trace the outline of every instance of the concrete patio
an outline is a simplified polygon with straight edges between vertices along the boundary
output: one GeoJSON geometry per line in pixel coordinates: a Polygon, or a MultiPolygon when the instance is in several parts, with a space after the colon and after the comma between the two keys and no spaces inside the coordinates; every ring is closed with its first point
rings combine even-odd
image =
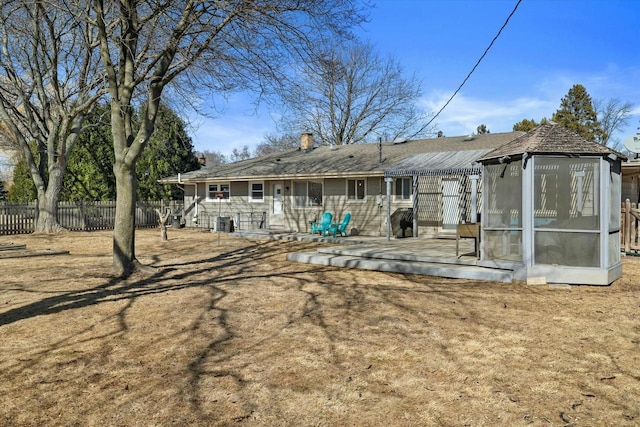
{"type": "Polygon", "coordinates": [[[281,240],[290,240],[324,242],[329,244],[311,252],[288,253],[286,258],[291,261],[313,264],[408,274],[415,274],[464,279],[509,282],[514,281],[514,271],[506,265],[480,265],[475,255],[473,239],[460,239],[459,244],[460,258],[456,257],[456,239],[432,239],[420,238],[392,239],[388,241],[383,237],[352,236],[345,238],[337,238],[272,230],[253,230],[232,233],[228,236],[236,237],[281,240]]]}

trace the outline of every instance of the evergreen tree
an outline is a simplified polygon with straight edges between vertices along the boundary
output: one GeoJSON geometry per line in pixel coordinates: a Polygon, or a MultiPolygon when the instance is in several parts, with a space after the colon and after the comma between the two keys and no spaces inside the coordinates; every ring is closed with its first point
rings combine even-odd
{"type": "Polygon", "coordinates": [[[4,181],[0,180],[0,202],[8,201],[7,200],[7,195],[8,191],[6,189],[4,181]]]}
{"type": "Polygon", "coordinates": [[[12,184],[7,193],[7,200],[13,203],[25,203],[33,201],[37,199],[37,190],[30,173],[26,161],[20,159],[14,168],[12,184]]]}
{"type": "Polygon", "coordinates": [[[486,124],[482,124],[477,127],[477,134],[489,134],[490,132],[491,131],[487,128],[486,124]]]}
{"type": "Polygon", "coordinates": [[[585,87],[579,84],[575,84],[569,91],[566,96],[562,98],[560,107],[552,116],[553,121],[569,129],[574,131],[583,137],[590,140],[600,142],[607,140],[608,137],[602,128],[592,103],[591,97],[587,92],[585,87]]]}
{"type": "Polygon", "coordinates": [[[147,147],[141,155],[136,165],[136,172],[138,177],[137,200],[178,200],[183,198],[183,192],[174,185],[162,185],[158,183],[159,179],[199,169],[200,165],[194,151],[192,140],[186,132],[186,124],[173,110],[161,104],[155,125],[156,131],[152,134],[147,147]]]}
{"type": "MultiPolygon", "coordinates": [[[[183,198],[182,190],[173,185],[160,185],[157,180],[165,177],[198,169],[199,164],[194,152],[192,142],[186,131],[186,124],[170,108],[161,106],[156,124],[156,130],[151,138],[147,147],[136,164],[136,173],[138,178],[137,195],[138,200],[174,200],[183,198]]],[[[113,171],[114,157],[109,116],[109,106],[101,106],[87,120],[91,125],[80,138],[71,156],[65,177],[61,200],[115,200],[116,194],[115,177],[113,171]]]]}
{"type": "Polygon", "coordinates": [[[113,172],[114,155],[113,154],[109,115],[109,107],[104,105],[97,108],[87,119],[88,126],[78,140],[71,155],[63,183],[63,188],[61,194],[61,200],[72,201],[106,201],[115,199],[115,178],[113,172]]]}
{"type": "Polygon", "coordinates": [[[544,118],[538,123],[533,119],[526,119],[526,118],[521,121],[513,125],[513,131],[517,131],[528,132],[532,130],[536,127],[542,124],[544,124],[548,122],[548,118],[544,118]]]}

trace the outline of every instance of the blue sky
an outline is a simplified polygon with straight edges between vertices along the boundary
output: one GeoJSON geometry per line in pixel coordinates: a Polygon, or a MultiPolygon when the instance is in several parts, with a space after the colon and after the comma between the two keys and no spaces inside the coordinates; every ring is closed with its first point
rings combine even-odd
{"type": "MultiPolygon", "coordinates": [[[[593,98],[615,98],[635,104],[634,115],[627,130],[613,137],[621,140],[635,133],[640,125],[640,0],[523,0],[506,28],[461,91],[434,122],[448,136],[463,135],[474,131],[483,122],[493,133],[510,131],[513,124],[524,118],[539,120],[552,115],[559,106],[561,99],[576,82],[584,85],[593,98]]],[[[408,74],[415,73],[422,84],[423,95],[418,105],[429,113],[438,111],[471,70],[516,5],[516,0],[373,0],[375,6],[370,12],[370,20],[356,31],[362,39],[373,42],[381,54],[392,54],[404,67],[408,74]]],[[[196,150],[214,150],[226,154],[245,145],[252,147],[263,141],[265,134],[277,132],[272,115],[278,115],[263,108],[256,112],[249,96],[237,93],[229,99],[215,119],[191,118],[195,127],[192,133],[196,150]]],[[[0,157],[0,171],[7,159],[0,157]]]]}
{"type": "MultiPolygon", "coordinates": [[[[583,84],[593,98],[615,98],[635,104],[634,115],[626,131],[613,137],[621,140],[635,133],[640,123],[640,0],[523,0],[509,23],[482,62],[456,97],[433,123],[448,136],[463,135],[473,132],[483,122],[493,133],[511,131],[513,124],[524,118],[539,120],[552,115],[559,106],[561,99],[575,83],[583,84]]],[[[408,74],[414,73],[422,83],[423,95],[418,104],[424,111],[435,113],[455,91],[478,60],[515,6],[518,0],[377,0],[370,14],[370,20],[357,31],[362,38],[375,44],[382,55],[391,54],[402,64],[408,74]]],[[[263,108],[256,113],[247,96],[239,94],[231,98],[224,111],[215,119],[198,119],[194,133],[195,150],[213,150],[228,154],[235,147],[254,146],[262,141],[266,133],[276,133],[276,127],[270,112],[263,108]]]]}

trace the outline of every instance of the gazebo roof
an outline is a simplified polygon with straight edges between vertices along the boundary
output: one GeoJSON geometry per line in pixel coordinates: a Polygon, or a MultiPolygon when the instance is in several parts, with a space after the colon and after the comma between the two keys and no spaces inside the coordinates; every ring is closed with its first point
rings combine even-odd
{"type": "Polygon", "coordinates": [[[539,154],[552,155],[556,154],[569,156],[596,155],[604,156],[612,154],[625,161],[626,156],[605,146],[589,140],[557,123],[550,121],[539,126],[506,144],[487,153],[476,161],[486,163],[492,163],[504,158],[521,158],[525,153],[529,155],[539,154]]]}

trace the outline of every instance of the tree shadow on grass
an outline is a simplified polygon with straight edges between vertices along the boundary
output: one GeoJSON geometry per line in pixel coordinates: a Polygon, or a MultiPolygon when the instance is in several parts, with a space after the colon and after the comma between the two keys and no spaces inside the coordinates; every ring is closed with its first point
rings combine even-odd
{"type": "MultiPolygon", "coordinates": [[[[117,329],[105,335],[88,337],[86,341],[97,340],[128,331],[127,315],[138,298],[192,288],[205,290],[186,329],[175,329],[146,340],[144,346],[150,350],[177,343],[192,350],[182,368],[186,380],[174,386],[181,396],[174,401],[187,403],[191,413],[203,420],[214,416],[214,409],[224,412],[227,403],[208,400],[210,392],[229,387],[237,394],[237,410],[216,423],[235,423],[248,419],[255,410],[283,411],[288,408],[278,398],[300,392],[296,387],[306,379],[310,395],[324,396],[331,384],[313,381],[314,370],[326,368],[334,379],[343,377],[374,387],[382,400],[391,387],[376,382],[370,375],[377,370],[378,362],[367,359],[366,351],[373,353],[389,339],[397,340],[387,352],[399,352],[412,347],[446,359],[456,368],[450,378],[459,372],[474,371],[453,345],[429,337],[428,332],[432,325],[454,324],[463,332],[469,323],[479,332],[490,331],[497,336],[503,331],[527,333],[525,325],[503,323],[509,310],[516,310],[527,319],[538,319],[535,314],[542,290],[523,288],[515,295],[513,286],[481,284],[438,278],[415,277],[391,273],[375,273],[375,282],[367,281],[366,276],[357,270],[289,264],[280,271],[270,267],[274,255],[284,255],[283,243],[248,242],[242,247],[211,256],[194,254],[191,261],[154,258],[152,264],[157,270],[148,277],[133,276],[126,280],[112,278],[89,289],[72,291],[44,298],[0,314],[0,326],[22,320],[117,301],[127,302],[109,317],[118,317],[117,329]],[[269,302],[241,305],[235,290],[241,287],[255,290],[255,299],[261,298],[260,292],[268,287],[286,295],[288,304],[272,326],[252,335],[249,326],[235,323],[240,312],[268,309],[269,302]],[[264,369],[281,360],[274,352],[275,346],[284,344],[306,356],[321,359],[309,368],[292,357],[282,369],[295,371],[294,384],[261,375],[254,379],[256,367],[264,369]],[[317,347],[310,349],[294,348],[305,345],[306,332],[312,333],[317,347]],[[350,357],[345,351],[347,347],[365,351],[359,361],[350,357]],[[260,396],[262,400],[256,398],[256,389],[274,391],[260,396]],[[495,307],[490,316],[482,308],[483,304],[495,307]],[[489,286],[493,286],[493,296],[484,295],[489,286]],[[383,330],[390,325],[396,326],[392,332],[383,330]]],[[[42,356],[62,347],[75,345],[72,336],[48,346],[42,356]]],[[[261,312],[255,319],[266,322],[271,312],[261,312]]],[[[285,251],[294,251],[304,246],[287,243],[285,251]]],[[[446,339],[448,332],[438,331],[446,339]]],[[[415,369],[411,364],[401,369],[415,369]]]]}
{"type": "MultiPolygon", "coordinates": [[[[232,285],[238,280],[257,285],[262,280],[274,280],[282,273],[277,270],[268,268],[269,258],[283,253],[282,243],[253,242],[246,245],[211,256],[196,256],[193,261],[161,264],[160,258],[153,258],[154,272],[149,275],[135,274],[125,279],[115,277],[105,278],[104,283],[85,289],[76,289],[50,295],[0,313],[0,327],[37,317],[53,315],[107,303],[126,302],[123,306],[100,320],[75,331],[72,335],[55,337],[43,349],[31,351],[22,359],[17,359],[5,368],[4,375],[13,376],[24,370],[38,366],[47,356],[65,348],[73,349],[79,345],[102,340],[128,332],[127,314],[139,298],[192,288],[201,288],[207,291],[207,305],[200,308],[201,312],[195,313],[196,317],[189,328],[194,331],[201,329],[212,328],[220,330],[192,360],[186,368],[190,376],[190,389],[184,390],[196,413],[200,411],[197,387],[204,375],[223,375],[219,372],[212,372],[203,364],[214,355],[224,354],[224,347],[235,335],[227,320],[227,309],[220,305],[228,293],[224,286],[232,285]],[[99,323],[109,322],[116,319],[116,329],[100,333],[94,333],[99,323]]],[[[148,342],[149,347],[154,347],[172,336],[163,335],[148,342]]],[[[184,330],[169,333],[176,335],[185,334],[184,330]]],[[[236,381],[243,381],[238,373],[236,381]]],[[[84,357],[71,355],[71,359],[84,357]]],[[[14,289],[14,291],[27,292],[31,291],[14,289]]],[[[297,271],[289,271],[294,276],[297,271]]],[[[236,375],[229,371],[228,375],[236,375]]]]}
{"type": "MultiPolygon", "coordinates": [[[[48,315],[90,306],[106,302],[115,302],[123,300],[134,300],[142,296],[167,292],[192,287],[199,287],[213,284],[218,281],[222,283],[238,274],[225,270],[230,267],[234,270],[238,270],[240,275],[251,274],[251,269],[243,269],[241,265],[258,262],[280,251],[277,246],[254,243],[254,244],[222,253],[218,255],[190,262],[169,264],[154,268],[151,274],[135,274],[127,278],[112,277],[103,284],[88,289],[76,290],[61,293],[0,313],[0,327],[16,322],[38,316],[48,315]],[[219,277],[214,280],[200,281],[188,281],[192,275],[214,271],[220,273],[219,277]],[[204,266],[196,271],[191,270],[183,271],[179,267],[199,265],[204,266]]],[[[257,278],[261,276],[253,270],[257,278]]]]}

